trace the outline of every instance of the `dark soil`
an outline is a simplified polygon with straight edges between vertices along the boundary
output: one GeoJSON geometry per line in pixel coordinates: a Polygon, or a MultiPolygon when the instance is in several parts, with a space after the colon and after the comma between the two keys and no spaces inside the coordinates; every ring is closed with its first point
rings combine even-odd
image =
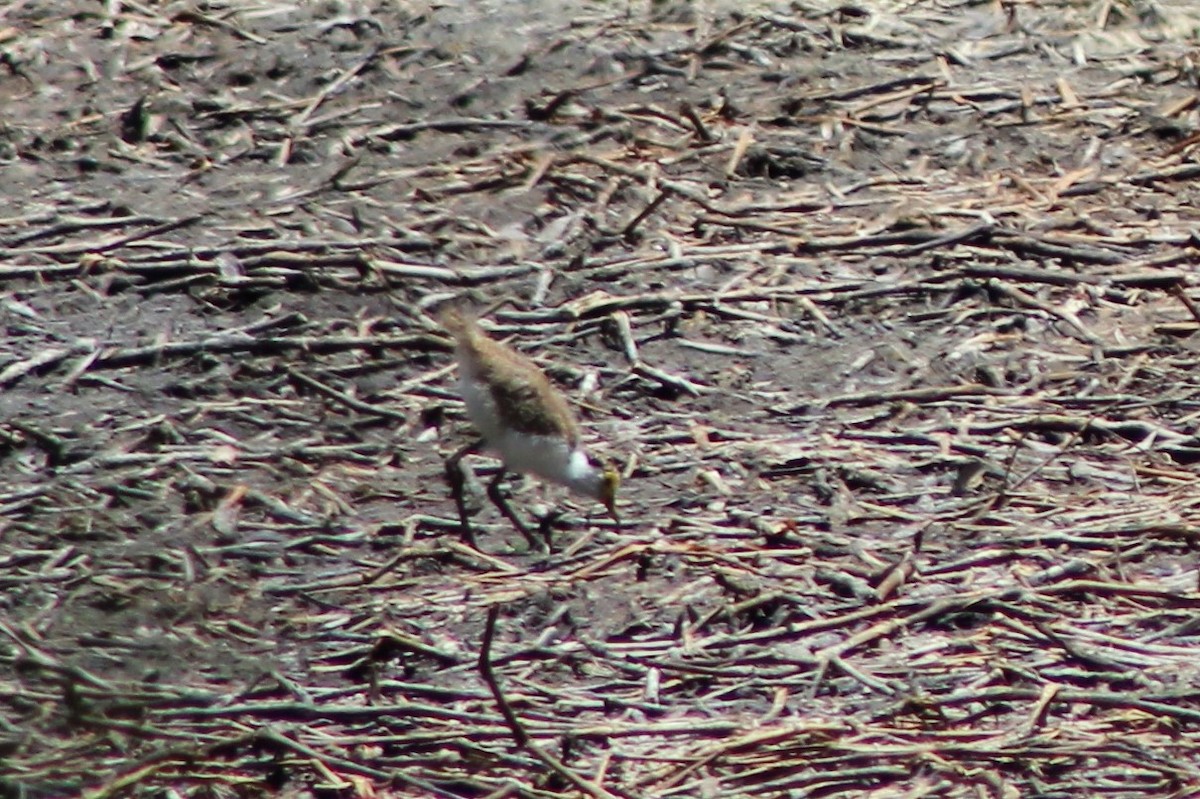
{"type": "MultiPolygon", "coordinates": [[[[1196,530],[1200,519],[1197,243],[1197,11],[1190,2],[704,3],[339,3],[274,5],[234,3],[10,3],[0,10],[0,323],[0,797],[739,796],[1182,796],[1200,782],[1196,530]],[[443,474],[444,459],[472,436],[455,393],[449,344],[433,317],[446,301],[474,306],[490,331],[538,359],[579,408],[592,449],[621,466],[623,527],[559,488],[513,479],[513,506],[553,528],[550,552],[538,551],[473,491],[480,552],[466,546],[443,474]]],[[[471,458],[481,484],[497,464],[471,458]]]]}

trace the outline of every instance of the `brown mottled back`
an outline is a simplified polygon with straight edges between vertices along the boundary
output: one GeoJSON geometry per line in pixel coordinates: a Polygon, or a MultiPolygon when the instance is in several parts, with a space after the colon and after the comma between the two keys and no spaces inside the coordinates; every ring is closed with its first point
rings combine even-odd
{"type": "Polygon", "coordinates": [[[578,443],[578,430],[572,409],[541,369],[530,359],[486,335],[471,317],[455,308],[441,313],[440,322],[456,339],[456,351],[460,366],[466,375],[476,378],[488,387],[502,422],[513,430],[534,434],[560,436],[574,446],[578,443]]]}

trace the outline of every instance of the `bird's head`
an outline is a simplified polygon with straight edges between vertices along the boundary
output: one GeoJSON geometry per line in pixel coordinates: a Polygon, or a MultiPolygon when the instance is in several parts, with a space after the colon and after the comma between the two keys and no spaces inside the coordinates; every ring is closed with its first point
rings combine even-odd
{"type": "Polygon", "coordinates": [[[606,462],[602,464],[598,498],[606,508],[609,514],[620,527],[621,521],[616,509],[616,496],[621,480],[619,473],[613,464],[606,462]]]}

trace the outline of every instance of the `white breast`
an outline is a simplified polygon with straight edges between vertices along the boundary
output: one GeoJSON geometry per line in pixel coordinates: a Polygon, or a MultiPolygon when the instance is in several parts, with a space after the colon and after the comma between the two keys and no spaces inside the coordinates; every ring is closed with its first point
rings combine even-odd
{"type": "Polygon", "coordinates": [[[509,470],[535,475],[549,481],[564,485],[582,494],[596,496],[599,491],[599,473],[582,450],[571,448],[566,440],[560,437],[515,432],[507,427],[502,420],[491,392],[465,368],[461,367],[460,390],[469,417],[485,441],[486,446],[501,458],[509,470]]]}
{"type": "Polygon", "coordinates": [[[519,472],[533,474],[557,483],[566,484],[571,460],[571,450],[562,438],[548,436],[523,434],[510,431],[501,431],[496,437],[489,439],[489,444],[501,457],[509,469],[519,472]]]}
{"type": "Polygon", "coordinates": [[[469,418],[486,441],[493,447],[497,447],[496,440],[504,429],[496,404],[490,390],[470,373],[466,366],[460,366],[459,390],[464,402],[469,418]]]}

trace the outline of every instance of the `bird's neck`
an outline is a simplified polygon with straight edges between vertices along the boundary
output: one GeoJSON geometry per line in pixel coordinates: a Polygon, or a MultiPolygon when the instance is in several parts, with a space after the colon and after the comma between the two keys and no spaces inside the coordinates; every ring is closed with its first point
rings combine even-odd
{"type": "Polygon", "coordinates": [[[581,449],[575,449],[570,454],[565,475],[563,481],[569,488],[579,493],[599,500],[602,494],[603,474],[589,459],[581,449]]]}

